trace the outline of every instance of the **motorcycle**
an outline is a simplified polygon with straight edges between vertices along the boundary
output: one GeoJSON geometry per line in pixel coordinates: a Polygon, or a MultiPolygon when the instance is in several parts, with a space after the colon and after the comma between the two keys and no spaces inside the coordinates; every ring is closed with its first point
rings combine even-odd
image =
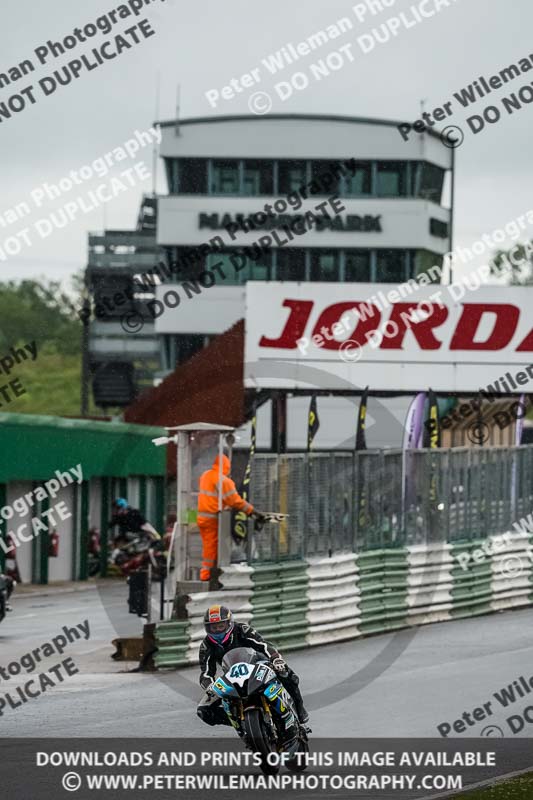
{"type": "Polygon", "coordinates": [[[13,584],[15,587],[17,583],[21,583],[21,579],[16,558],[16,548],[10,533],[8,536],[8,549],[6,553],[5,564],[5,575],[13,580],[13,584]]]}
{"type": "Polygon", "coordinates": [[[96,526],[89,529],[88,536],[88,573],[90,577],[94,577],[99,574],[101,567],[101,558],[100,531],[96,526]]]}
{"type": "Polygon", "coordinates": [[[161,539],[156,540],[135,534],[126,534],[127,541],[120,546],[115,548],[111,555],[111,562],[120,569],[121,574],[127,577],[134,573],[147,568],[150,563],[152,567],[152,580],[157,582],[166,578],[166,565],[165,540],[161,539]]]}
{"type": "Polygon", "coordinates": [[[8,578],[4,575],[0,573],[0,623],[6,615],[8,608],[8,578]]]}
{"type": "Polygon", "coordinates": [[[221,698],[222,706],[232,726],[247,747],[261,756],[261,769],[266,774],[277,774],[281,760],[291,771],[303,771],[306,766],[305,754],[309,752],[308,729],[299,722],[292,698],[279,680],[269,661],[251,648],[241,647],[228,651],[222,661],[223,676],[213,682],[207,691],[221,698]],[[273,752],[283,758],[270,757],[273,752]]]}

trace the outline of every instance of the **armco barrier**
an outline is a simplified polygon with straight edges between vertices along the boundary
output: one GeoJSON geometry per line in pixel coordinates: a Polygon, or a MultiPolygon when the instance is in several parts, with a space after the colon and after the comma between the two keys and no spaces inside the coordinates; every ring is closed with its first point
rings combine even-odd
{"type": "Polygon", "coordinates": [[[207,605],[220,603],[231,607],[239,621],[249,622],[284,651],[353,639],[362,636],[430,623],[470,617],[533,603],[533,537],[525,533],[513,534],[503,550],[500,536],[465,543],[418,545],[402,548],[343,554],[252,566],[236,564],[224,569],[220,579],[223,588],[217,591],[191,594],[187,603],[187,620],[161,623],[157,627],[156,639],[159,649],[154,661],[159,668],[173,668],[197,662],[199,645],[204,635],[203,618],[207,605]]]}

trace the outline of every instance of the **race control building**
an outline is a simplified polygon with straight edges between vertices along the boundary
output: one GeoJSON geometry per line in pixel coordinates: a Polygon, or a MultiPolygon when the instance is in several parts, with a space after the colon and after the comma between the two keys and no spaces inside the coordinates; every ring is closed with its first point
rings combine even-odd
{"type": "Polygon", "coordinates": [[[244,285],[248,280],[273,281],[366,282],[400,283],[434,267],[432,278],[437,281],[443,255],[451,250],[454,152],[432,132],[414,135],[406,142],[393,121],[324,115],[273,114],[265,116],[225,116],[161,122],[162,138],[160,149],[167,175],[168,195],[158,197],[157,244],[165,254],[172,277],[156,289],[155,332],[160,340],[162,374],[167,374],[244,316],[244,285]],[[341,202],[333,209],[326,200],[335,194],[341,202]],[[310,223],[301,221],[310,213],[318,218],[310,223]],[[319,208],[326,205],[329,220],[319,208]],[[261,249],[261,238],[271,243],[261,249]]]}

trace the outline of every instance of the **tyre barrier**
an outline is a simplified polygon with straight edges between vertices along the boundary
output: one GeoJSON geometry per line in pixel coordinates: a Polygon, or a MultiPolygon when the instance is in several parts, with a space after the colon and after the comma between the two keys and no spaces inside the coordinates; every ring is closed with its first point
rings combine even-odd
{"type": "Polygon", "coordinates": [[[204,635],[203,616],[208,605],[219,603],[230,607],[239,621],[248,622],[284,651],[343,641],[420,625],[476,616],[533,604],[533,537],[525,533],[512,535],[502,549],[500,536],[448,544],[415,545],[404,548],[387,549],[257,565],[234,564],[224,568],[220,579],[222,590],[190,594],[186,605],[188,620],[159,623],[156,638],[159,650],[154,660],[158,668],[173,668],[198,662],[198,647],[204,635]]]}

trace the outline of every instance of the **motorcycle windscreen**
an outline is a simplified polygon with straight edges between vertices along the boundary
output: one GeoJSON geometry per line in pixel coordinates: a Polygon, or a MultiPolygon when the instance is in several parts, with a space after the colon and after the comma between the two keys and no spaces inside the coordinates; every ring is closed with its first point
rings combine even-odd
{"type": "Polygon", "coordinates": [[[222,662],[222,668],[224,672],[228,671],[235,664],[244,662],[250,664],[255,664],[264,659],[264,657],[251,648],[247,647],[240,647],[229,650],[224,656],[222,662]]]}

